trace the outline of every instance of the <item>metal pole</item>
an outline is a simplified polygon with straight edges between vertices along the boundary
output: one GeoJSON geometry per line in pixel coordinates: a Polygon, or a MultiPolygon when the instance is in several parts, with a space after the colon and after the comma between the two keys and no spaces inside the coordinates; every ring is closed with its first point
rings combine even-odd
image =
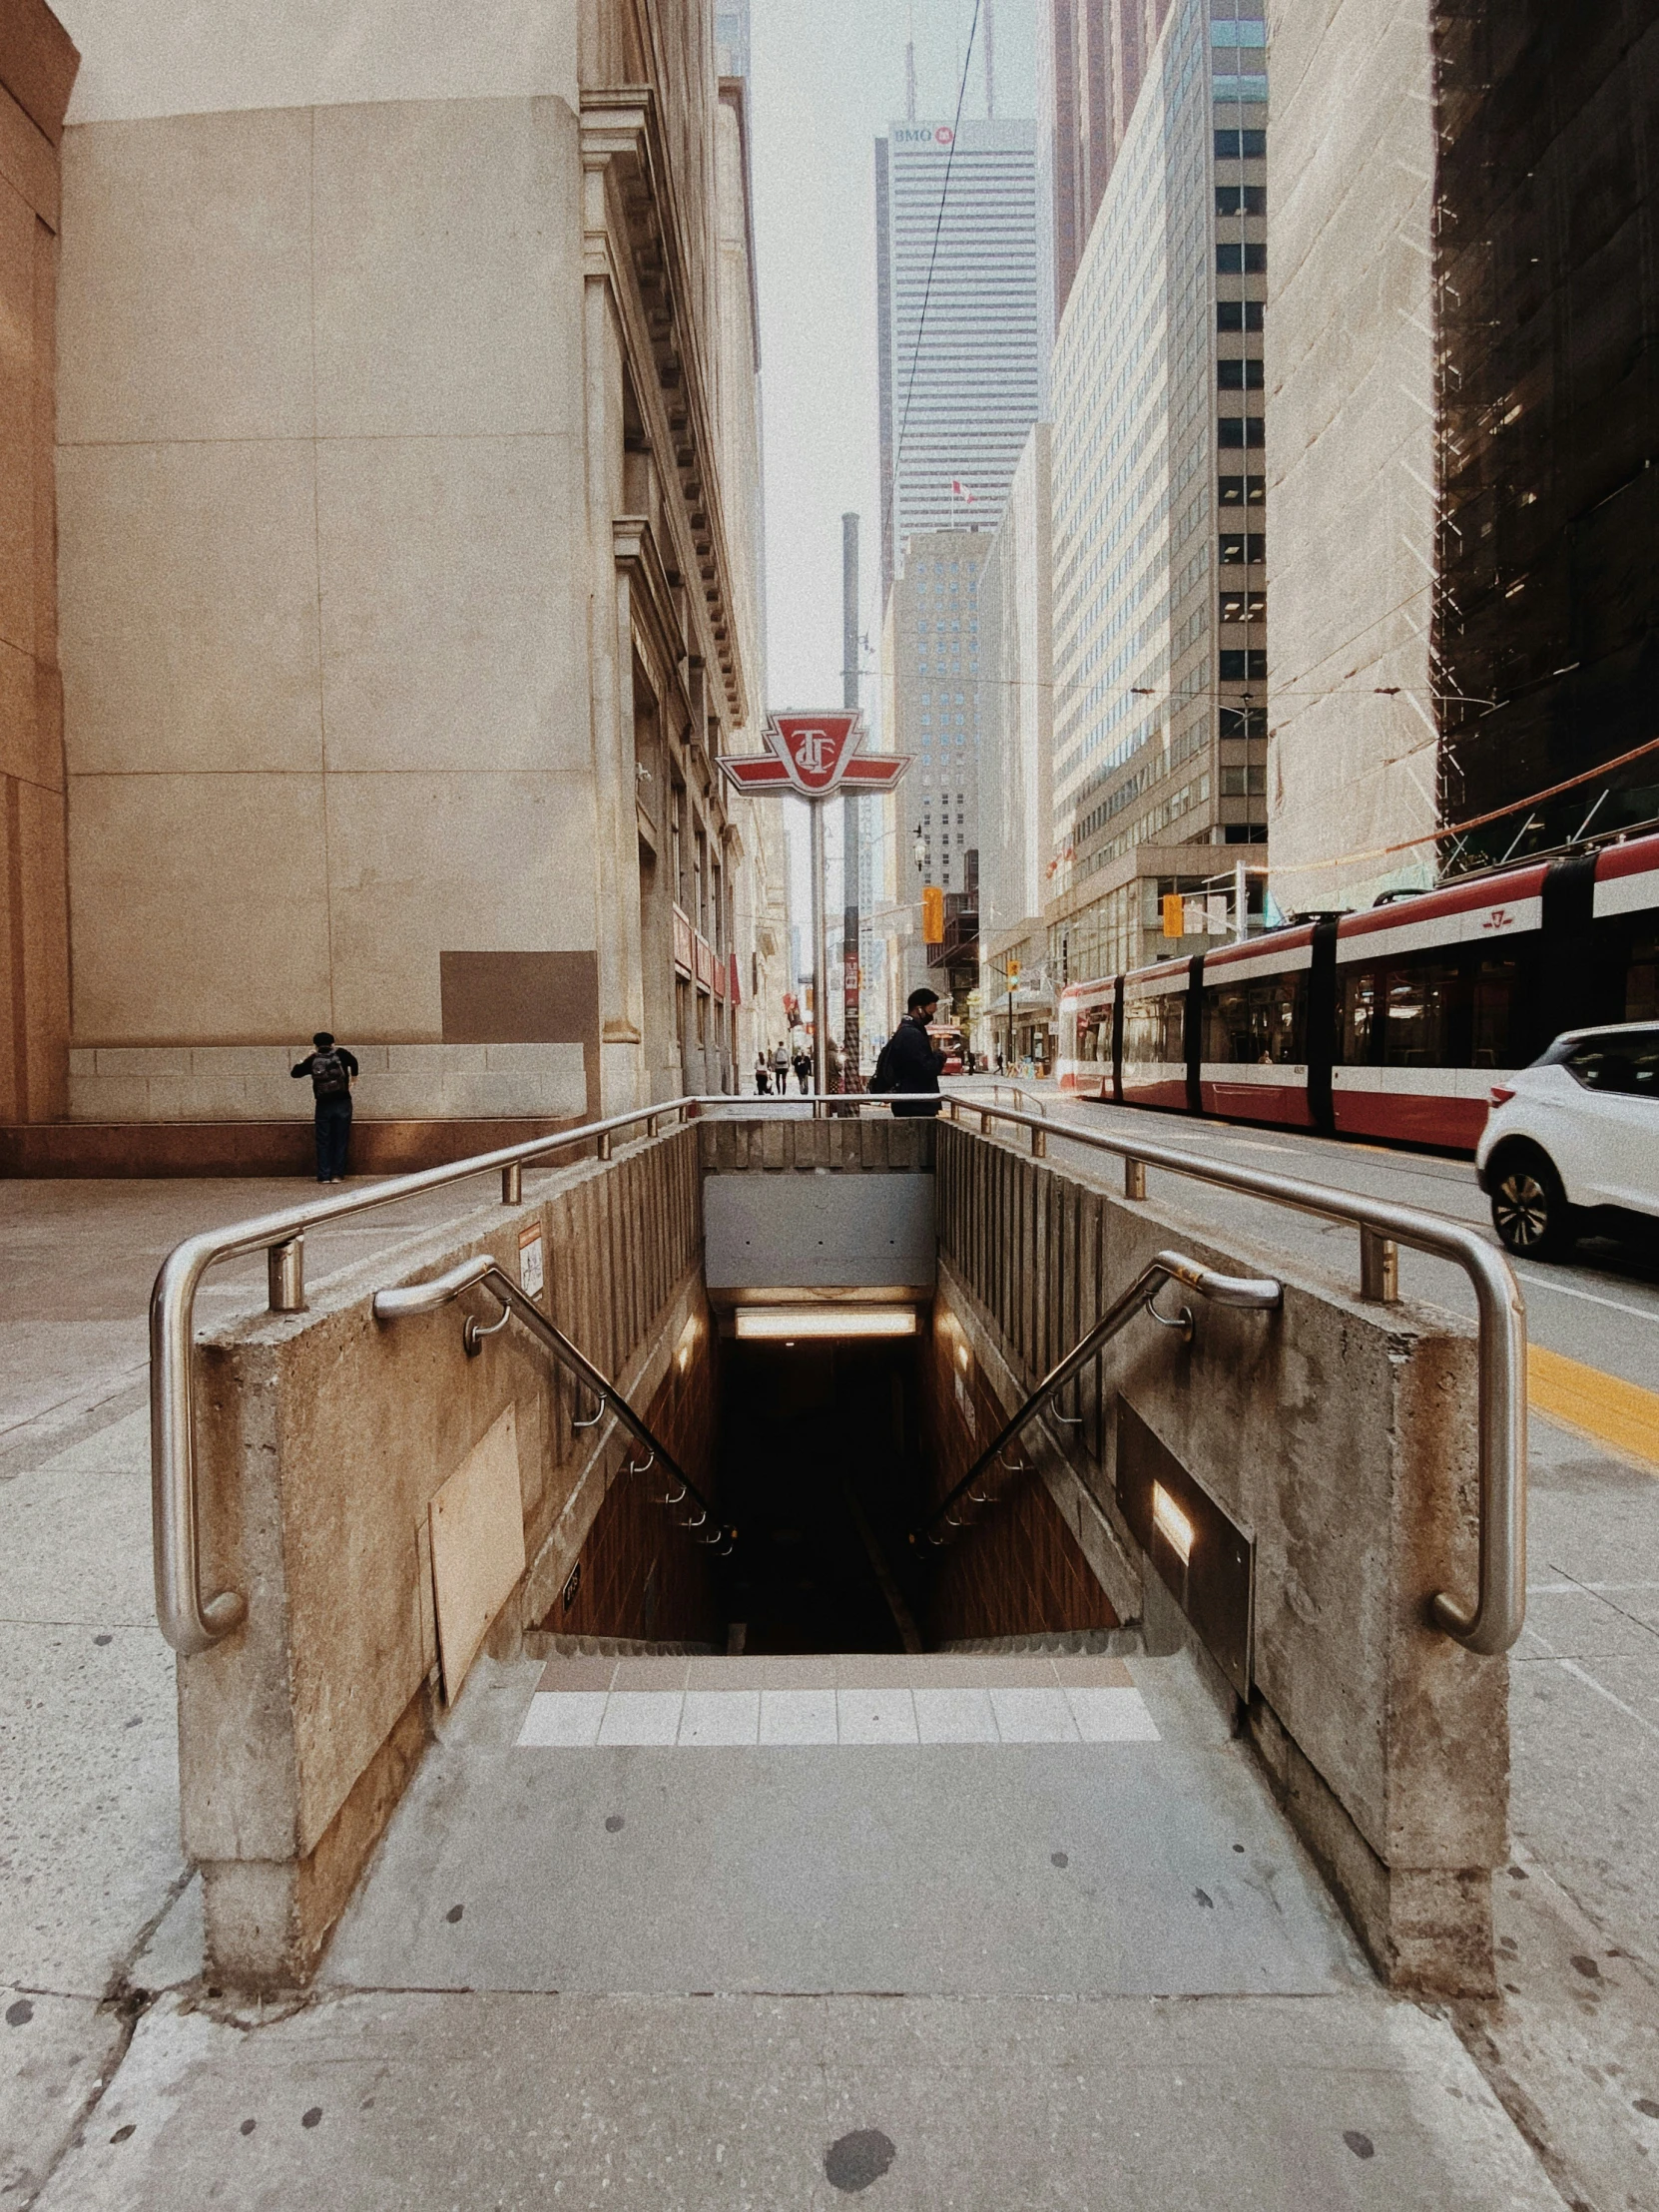
{"type": "MultiPolygon", "coordinates": [[[[839,998],[842,1016],[842,1087],[854,1087],[861,1057],[858,961],[860,924],[859,856],[861,825],[860,801],[849,792],[843,799],[842,835],[842,986],[839,998]]],[[[858,629],[858,514],[850,512],[842,514],[843,708],[856,709],[859,704],[858,629]]]]}
{"type": "Polygon", "coordinates": [[[1241,857],[1236,860],[1234,872],[1235,936],[1240,941],[1247,939],[1249,927],[1247,873],[1245,860],[1241,857]]]}
{"type": "Polygon", "coordinates": [[[812,924],[814,992],[814,1091],[821,1096],[828,1090],[829,972],[827,937],[827,908],[825,812],[827,800],[809,800],[811,824],[812,924]]]}

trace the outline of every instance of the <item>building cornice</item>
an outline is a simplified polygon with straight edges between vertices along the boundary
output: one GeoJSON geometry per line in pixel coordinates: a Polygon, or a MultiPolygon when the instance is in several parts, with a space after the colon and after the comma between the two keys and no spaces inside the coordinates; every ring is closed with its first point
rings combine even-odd
{"type": "Polygon", "coordinates": [[[732,566],[722,507],[718,457],[703,331],[680,245],[681,230],[655,93],[647,86],[584,89],[580,116],[583,169],[603,185],[602,203],[585,210],[585,267],[609,283],[637,370],[650,369],[649,389],[639,390],[641,405],[651,410],[653,442],[680,489],[679,509],[666,517],[684,573],[697,577],[711,659],[718,668],[730,722],[740,727],[749,720],[746,681],[737,639],[732,566]]]}

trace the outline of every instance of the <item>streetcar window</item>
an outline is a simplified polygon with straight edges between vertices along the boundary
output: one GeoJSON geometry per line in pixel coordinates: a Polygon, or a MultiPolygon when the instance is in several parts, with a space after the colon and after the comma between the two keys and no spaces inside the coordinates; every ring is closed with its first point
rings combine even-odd
{"type": "Polygon", "coordinates": [[[1209,989],[1205,993],[1203,1058],[1206,1062],[1237,1063],[1250,1059],[1250,1005],[1248,988],[1241,984],[1230,987],[1209,989]]]}
{"type": "Polygon", "coordinates": [[[1306,974],[1294,973],[1205,991],[1204,1058],[1208,1062],[1268,1065],[1300,1064],[1305,1060],[1306,974]]]}
{"type": "Polygon", "coordinates": [[[1474,972],[1472,998],[1471,1065],[1478,1068],[1503,1068],[1515,1065],[1511,1052],[1511,1020],[1516,988],[1517,964],[1513,959],[1481,959],[1474,972]]]}
{"type": "Polygon", "coordinates": [[[1438,1067],[1449,1064],[1448,1048],[1453,1006],[1458,994],[1459,974],[1455,963],[1446,961],[1412,962],[1388,969],[1386,981],[1386,1019],[1383,1048],[1385,1065],[1438,1067]]]}
{"type": "Polygon", "coordinates": [[[1364,1065],[1371,1062],[1379,1028],[1377,1013],[1379,976],[1375,969],[1350,969],[1346,972],[1342,1008],[1342,1061],[1348,1065],[1364,1065]]]}
{"type": "Polygon", "coordinates": [[[1140,1064],[1184,1061],[1185,992],[1171,992],[1158,997],[1129,1002],[1125,1014],[1124,1061],[1140,1064]]]}
{"type": "Polygon", "coordinates": [[[1659,928],[1649,926],[1636,936],[1631,945],[1625,981],[1624,1019],[1628,1021],[1650,1021],[1659,1019],[1659,928]]]}
{"type": "Polygon", "coordinates": [[[1306,994],[1306,976],[1301,972],[1269,978],[1251,985],[1251,1024],[1256,1063],[1281,1065],[1302,1063],[1306,1056],[1304,1045],[1306,994]]]}

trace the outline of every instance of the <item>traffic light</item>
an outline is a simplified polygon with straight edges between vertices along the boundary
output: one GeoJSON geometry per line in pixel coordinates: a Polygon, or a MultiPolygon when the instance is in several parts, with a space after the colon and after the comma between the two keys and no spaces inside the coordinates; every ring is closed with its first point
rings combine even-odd
{"type": "Polygon", "coordinates": [[[926,885],[922,894],[923,941],[932,944],[942,943],[944,914],[943,892],[939,886],[926,885]]]}
{"type": "Polygon", "coordinates": [[[1185,899],[1181,893],[1170,893],[1162,896],[1162,933],[1165,938],[1179,939],[1185,934],[1184,919],[1185,899]]]}

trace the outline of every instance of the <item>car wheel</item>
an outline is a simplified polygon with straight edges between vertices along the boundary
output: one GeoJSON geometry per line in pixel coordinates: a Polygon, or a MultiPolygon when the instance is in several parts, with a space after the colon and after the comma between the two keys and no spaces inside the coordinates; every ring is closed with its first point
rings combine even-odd
{"type": "Polygon", "coordinates": [[[1491,1186],[1491,1210],[1495,1231],[1506,1250],[1517,1257],[1548,1261],[1567,1255],[1577,1240],[1577,1224],[1556,1171],[1545,1155],[1531,1150],[1509,1154],[1501,1160],[1491,1186]]]}

